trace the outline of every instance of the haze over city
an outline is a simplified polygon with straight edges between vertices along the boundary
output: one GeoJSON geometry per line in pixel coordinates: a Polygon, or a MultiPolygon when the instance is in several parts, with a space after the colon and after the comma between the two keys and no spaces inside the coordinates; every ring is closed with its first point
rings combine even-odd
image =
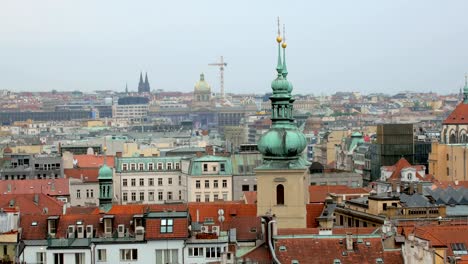
{"type": "Polygon", "coordinates": [[[215,91],[219,90],[218,68],[207,66],[223,55],[228,63],[225,73],[226,92],[242,93],[253,92],[262,93],[270,91],[270,81],[274,78],[275,47],[271,43],[276,31],[276,16],[280,15],[285,23],[288,43],[288,63],[296,94],[328,94],[338,91],[359,91],[364,93],[410,91],[432,91],[440,93],[456,93],[463,84],[463,77],[467,70],[468,52],[466,48],[468,21],[465,14],[468,7],[467,1],[293,1],[77,1],[4,1],[0,10],[0,54],[1,88],[16,91],[49,91],[53,89],[64,91],[78,90],[86,92],[97,90],[123,91],[127,82],[130,90],[136,91],[140,71],[147,72],[154,89],[190,92],[202,71],[215,91]]]}

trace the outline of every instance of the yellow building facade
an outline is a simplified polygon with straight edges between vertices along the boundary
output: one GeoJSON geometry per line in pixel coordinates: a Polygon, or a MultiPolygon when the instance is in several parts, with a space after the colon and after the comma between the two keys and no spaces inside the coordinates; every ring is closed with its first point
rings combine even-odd
{"type": "Polygon", "coordinates": [[[432,149],[429,155],[429,173],[433,175],[437,180],[442,181],[468,181],[468,144],[442,144],[435,142],[432,145],[432,149]]]}

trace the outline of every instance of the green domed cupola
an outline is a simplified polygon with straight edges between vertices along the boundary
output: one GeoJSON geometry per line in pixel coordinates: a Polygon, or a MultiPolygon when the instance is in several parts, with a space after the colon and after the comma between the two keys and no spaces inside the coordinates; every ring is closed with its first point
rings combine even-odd
{"type": "Polygon", "coordinates": [[[284,36],[282,39],[278,28],[278,35],[277,39],[278,47],[278,63],[276,68],[277,76],[275,80],[273,80],[271,85],[273,93],[270,97],[272,104],[272,125],[269,131],[262,135],[258,143],[258,148],[263,156],[263,164],[256,169],[289,168],[305,168],[309,163],[301,156],[307,144],[304,134],[298,130],[297,126],[293,117],[293,104],[294,100],[291,94],[293,87],[291,83],[287,80],[288,70],[287,72],[285,52],[287,45],[284,36]],[[283,60],[281,57],[281,48],[283,48],[283,60]]]}
{"type": "Polygon", "coordinates": [[[105,164],[99,169],[98,176],[98,180],[112,179],[113,177],[113,172],[111,168],[105,164]]]}
{"type": "Polygon", "coordinates": [[[211,88],[209,84],[205,80],[204,74],[202,72],[200,75],[200,79],[195,85],[195,91],[211,91],[211,88]]]}

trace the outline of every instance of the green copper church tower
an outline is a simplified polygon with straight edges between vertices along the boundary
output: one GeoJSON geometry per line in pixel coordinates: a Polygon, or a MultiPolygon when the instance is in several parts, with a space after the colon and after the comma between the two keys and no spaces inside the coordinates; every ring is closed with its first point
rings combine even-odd
{"type": "Polygon", "coordinates": [[[275,215],[279,228],[306,228],[306,205],[308,201],[308,183],[307,174],[308,162],[304,159],[302,154],[307,144],[304,134],[298,129],[293,116],[293,101],[292,94],[293,86],[287,79],[288,71],[287,71],[285,50],[287,46],[285,36],[281,37],[278,20],[278,35],[276,39],[278,47],[278,62],[276,67],[277,77],[273,80],[271,85],[273,93],[270,97],[272,105],[272,127],[259,139],[258,148],[263,156],[263,164],[256,168],[257,182],[257,216],[275,215]]]}
{"type": "Polygon", "coordinates": [[[113,171],[106,163],[106,151],[107,149],[105,145],[104,150],[104,162],[103,166],[99,170],[98,176],[99,186],[99,209],[106,212],[110,210],[112,206],[113,192],[113,171]]]}

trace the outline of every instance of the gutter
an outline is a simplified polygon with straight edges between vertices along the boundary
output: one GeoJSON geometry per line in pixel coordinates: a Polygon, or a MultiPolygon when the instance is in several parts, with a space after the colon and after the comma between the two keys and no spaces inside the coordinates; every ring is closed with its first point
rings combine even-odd
{"type": "Polygon", "coordinates": [[[272,224],[276,224],[276,220],[270,220],[272,221],[268,222],[268,243],[270,251],[271,255],[272,253],[273,262],[277,264],[281,264],[281,263],[278,259],[276,255],[275,251],[272,244],[272,224]]]}

